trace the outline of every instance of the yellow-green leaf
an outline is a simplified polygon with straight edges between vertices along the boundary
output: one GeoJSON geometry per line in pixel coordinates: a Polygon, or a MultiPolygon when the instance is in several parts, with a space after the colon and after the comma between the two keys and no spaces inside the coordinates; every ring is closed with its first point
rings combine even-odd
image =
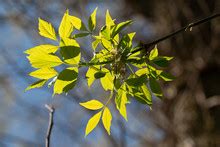
{"type": "Polygon", "coordinates": [[[103,111],[101,111],[97,113],[92,117],[90,118],[87,124],[85,132],[85,136],[86,136],[96,127],[99,122],[101,117],[101,112],[103,111]]]}
{"type": "Polygon", "coordinates": [[[103,106],[103,104],[97,100],[92,100],[82,103],[80,103],[80,105],[88,109],[93,110],[97,110],[102,108],[103,106]]]}
{"type": "Polygon", "coordinates": [[[60,94],[64,92],[65,93],[66,93],[70,90],[75,86],[78,74],[78,68],[74,67],[69,67],[71,68],[67,68],[60,72],[54,84],[54,94],[60,94]]]}
{"type": "Polygon", "coordinates": [[[81,55],[80,51],[80,47],[76,40],[68,38],[62,38],[61,43],[60,41],[60,45],[61,49],[60,52],[63,58],[66,63],[75,65],[79,63],[81,55]]]}
{"type": "Polygon", "coordinates": [[[51,23],[46,22],[48,21],[42,20],[40,17],[39,19],[39,34],[44,37],[54,40],[57,40],[56,35],[54,28],[51,23]]]}
{"type": "Polygon", "coordinates": [[[103,87],[103,89],[107,91],[108,90],[113,90],[114,84],[113,83],[114,77],[113,76],[108,69],[104,68],[101,70],[104,72],[106,72],[105,76],[100,79],[102,87],[103,87]]]}
{"type": "Polygon", "coordinates": [[[95,51],[98,45],[101,41],[102,40],[97,39],[96,40],[92,42],[92,47],[94,51],[95,51]]]}
{"type": "Polygon", "coordinates": [[[126,91],[126,87],[125,83],[123,84],[122,84],[118,91],[117,95],[115,99],[116,106],[120,113],[124,118],[127,122],[127,118],[126,105],[128,102],[126,91]]]}
{"type": "Polygon", "coordinates": [[[151,50],[149,57],[150,61],[151,60],[155,59],[158,55],[158,50],[156,45],[153,50],[151,50]]]}
{"type": "Polygon", "coordinates": [[[95,79],[94,74],[98,71],[93,67],[89,67],[89,68],[86,74],[87,79],[88,87],[92,87],[91,86],[93,83],[95,79]]]}
{"type": "Polygon", "coordinates": [[[112,49],[112,45],[111,42],[104,38],[101,39],[101,40],[103,47],[109,51],[113,50],[112,49]]]}
{"type": "Polygon", "coordinates": [[[109,27],[115,25],[114,21],[113,21],[111,16],[109,12],[109,10],[107,10],[106,13],[106,26],[109,27]]]}
{"type": "Polygon", "coordinates": [[[110,110],[106,107],[103,112],[102,119],[102,120],[104,127],[110,136],[110,129],[111,125],[112,117],[110,110]]]}
{"type": "Polygon", "coordinates": [[[46,52],[39,51],[39,52],[31,54],[27,57],[29,60],[32,66],[32,67],[37,68],[50,67],[54,67],[59,65],[63,63],[57,56],[45,53],[46,52]]]}
{"type": "Polygon", "coordinates": [[[77,18],[79,17],[69,15],[70,22],[71,22],[75,29],[76,28],[78,30],[86,31],[87,30],[84,24],[81,20],[82,19],[77,18]]]}
{"type": "Polygon", "coordinates": [[[138,70],[134,73],[138,76],[145,75],[148,75],[150,73],[148,68],[143,68],[138,70]]]}
{"type": "Polygon", "coordinates": [[[40,80],[32,84],[25,89],[25,91],[35,88],[39,88],[43,86],[46,82],[48,80],[43,80],[45,79],[41,80],[40,80]]]}
{"type": "Polygon", "coordinates": [[[56,69],[55,71],[53,68],[42,68],[40,69],[39,69],[28,74],[30,75],[30,76],[41,79],[49,79],[57,75],[56,69]]]}
{"type": "Polygon", "coordinates": [[[90,16],[88,22],[89,30],[92,31],[95,29],[96,25],[96,17],[97,9],[99,8],[95,8],[95,9],[90,16]]]}
{"type": "Polygon", "coordinates": [[[70,36],[73,31],[73,26],[70,21],[69,17],[69,13],[68,10],[65,12],[59,27],[59,34],[61,38],[66,38],[70,37],[70,36]]]}
{"type": "Polygon", "coordinates": [[[59,46],[57,46],[49,44],[45,44],[37,46],[36,46],[25,51],[26,54],[30,54],[40,52],[51,53],[55,53],[59,48],[59,46]]]}

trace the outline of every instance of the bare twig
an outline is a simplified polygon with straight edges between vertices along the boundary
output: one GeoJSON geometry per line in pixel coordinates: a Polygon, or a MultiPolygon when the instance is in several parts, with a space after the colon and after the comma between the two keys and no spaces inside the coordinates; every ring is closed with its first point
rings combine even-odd
{"type": "Polygon", "coordinates": [[[131,54],[133,54],[137,52],[145,49],[148,50],[149,48],[150,47],[151,47],[162,41],[163,41],[176,35],[189,29],[189,30],[193,29],[191,28],[197,26],[206,22],[208,22],[215,18],[220,17],[220,13],[218,13],[213,15],[212,15],[208,17],[197,21],[193,23],[191,23],[182,28],[181,28],[178,30],[165,36],[153,41],[149,43],[143,44],[144,45],[140,48],[131,52],[131,54]]]}
{"type": "Polygon", "coordinates": [[[51,134],[53,127],[53,123],[54,125],[53,120],[55,109],[53,107],[48,105],[47,103],[45,106],[48,110],[49,112],[49,120],[47,132],[46,136],[46,140],[45,147],[50,147],[50,142],[51,134]]]}

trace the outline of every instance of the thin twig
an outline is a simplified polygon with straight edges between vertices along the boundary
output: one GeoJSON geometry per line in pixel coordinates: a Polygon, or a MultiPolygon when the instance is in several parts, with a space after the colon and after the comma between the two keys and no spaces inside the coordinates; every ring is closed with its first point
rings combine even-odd
{"type": "Polygon", "coordinates": [[[51,106],[50,106],[47,104],[44,106],[48,109],[49,113],[49,120],[47,132],[46,137],[45,147],[50,147],[50,142],[51,134],[53,127],[54,122],[53,121],[55,109],[51,106]]]}
{"type": "Polygon", "coordinates": [[[181,28],[178,30],[165,36],[153,41],[149,43],[143,44],[143,47],[140,48],[131,52],[131,54],[133,54],[137,52],[145,49],[148,50],[149,48],[149,47],[153,46],[162,41],[172,37],[180,33],[189,30],[187,29],[191,30],[193,26],[194,27],[197,26],[206,22],[210,21],[215,18],[220,17],[220,13],[219,13],[212,15],[208,17],[197,21],[193,23],[191,23],[182,28],[181,28]]]}

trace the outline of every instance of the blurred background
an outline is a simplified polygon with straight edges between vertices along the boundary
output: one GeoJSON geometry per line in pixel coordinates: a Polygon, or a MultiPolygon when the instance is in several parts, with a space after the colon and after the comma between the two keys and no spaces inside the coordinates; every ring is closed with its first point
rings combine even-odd
{"type": "MultiPolygon", "coordinates": [[[[173,82],[167,83],[161,83],[163,90],[165,96],[163,102],[155,97],[152,111],[147,107],[133,101],[127,106],[128,112],[128,122],[125,122],[116,110],[113,103],[110,108],[113,113],[113,121],[111,129],[111,136],[108,136],[101,124],[86,138],[84,138],[84,131],[87,121],[94,113],[81,108],[78,103],[92,98],[99,99],[104,102],[108,94],[101,89],[99,82],[95,82],[91,89],[87,88],[86,80],[84,76],[87,68],[80,69],[81,77],[75,89],[71,91],[68,95],[63,95],[52,97],[52,89],[44,88],[32,90],[25,93],[24,89],[36,79],[28,77],[28,73],[34,70],[29,64],[23,52],[27,49],[43,43],[51,43],[38,35],[38,16],[50,22],[57,28],[66,9],[70,9],[70,14],[75,15],[86,20],[95,7],[99,6],[98,15],[98,24],[102,25],[104,22],[105,12],[108,8],[112,16],[118,22],[130,19],[134,20],[133,25],[125,32],[137,32],[135,39],[137,43],[140,41],[147,43],[182,27],[191,22],[208,16],[212,14],[220,12],[220,0],[146,0],[140,0],[136,1],[132,0],[0,0],[0,147],[39,147],[44,146],[45,139],[49,116],[48,111],[44,106],[46,104],[52,104],[56,109],[54,117],[55,123],[51,138],[51,147],[71,147],[75,146],[92,147],[165,147],[220,147],[220,41],[220,20],[219,18],[201,25],[158,44],[161,55],[175,56],[175,58],[167,70],[177,77],[173,82]]],[[[91,58],[91,47],[88,40],[78,40],[82,43],[83,56],[87,59],[91,58]]]]}

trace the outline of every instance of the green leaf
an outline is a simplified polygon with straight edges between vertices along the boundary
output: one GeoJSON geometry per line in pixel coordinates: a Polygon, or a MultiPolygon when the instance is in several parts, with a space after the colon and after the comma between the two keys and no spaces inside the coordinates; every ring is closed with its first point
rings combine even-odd
{"type": "Polygon", "coordinates": [[[97,110],[102,108],[103,106],[103,104],[97,100],[92,100],[82,103],[80,103],[80,105],[88,109],[93,110],[97,110]]]}
{"type": "Polygon", "coordinates": [[[60,72],[57,78],[57,79],[54,84],[54,94],[60,94],[64,92],[65,93],[66,93],[74,87],[76,83],[78,74],[78,68],[74,67],[69,67],[71,68],[67,68],[60,72]]]}
{"type": "Polygon", "coordinates": [[[73,32],[73,26],[70,21],[69,17],[69,13],[68,10],[65,12],[59,27],[59,34],[61,38],[68,38],[70,37],[72,32],[73,32]]]}
{"type": "Polygon", "coordinates": [[[42,20],[40,17],[39,20],[39,34],[44,37],[54,40],[57,40],[55,31],[51,23],[46,22],[48,21],[42,20]]]}
{"type": "Polygon", "coordinates": [[[96,79],[99,79],[105,76],[106,73],[101,71],[99,71],[95,73],[94,76],[96,79]]]}
{"type": "Polygon", "coordinates": [[[107,27],[111,27],[111,26],[115,25],[114,21],[113,21],[111,16],[109,12],[109,10],[107,10],[106,13],[106,25],[107,27]]]}
{"type": "Polygon", "coordinates": [[[74,33],[73,38],[79,38],[88,36],[90,33],[77,33],[79,34],[75,34],[74,33]]]}
{"type": "Polygon", "coordinates": [[[35,52],[32,54],[31,54],[27,57],[30,62],[32,66],[32,67],[37,68],[49,67],[53,67],[61,65],[63,63],[58,57],[54,55],[48,54],[42,51],[38,51],[40,52],[35,52]]]}
{"type": "Polygon", "coordinates": [[[161,88],[159,84],[154,78],[150,78],[150,83],[149,83],[151,90],[155,96],[160,97],[162,97],[162,93],[161,88]]]}
{"type": "Polygon", "coordinates": [[[169,64],[169,60],[170,60],[174,57],[170,57],[160,56],[162,57],[157,57],[152,60],[152,62],[158,66],[163,67],[167,67],[169,64]]]}
{"type": "Polygon", "coordinates": [[[37,46],[36,46],[25,51],[25,53],[31,55],[29,54],[33,54],[39,52],[44,52],[49,54],[50,53],[55,53],[59,48],[59,46],[57,46],[49,44],[45,44],[37,46]]]}
{"type": "Polygon", "coordinates": [[[112,116],[110,111],[106,106],[103,112],[102,119],[102,120],[104,127],[110,136],[110,128],[111,126],[112,116]]]}
{"type": "Polygon", "coordinates": [[[129,53],[132,47],[132,45],[133,37],[134,37],[136,33],[134,32],[132,33],[130,33],[123,36],[119,44],[120,48],[121,46],[123,50],[124,49],[127,48],[128,52],[129,53]]]}
{"type": "Polygon", "coordinates": [[[102,87],[103,87],[103,89],[107,91],[108,90],[113,90],[114,84],[113,82],[114,78],[113,76],[108,69],[104,68],[101,69],[103,70],[101,71],[106,72],[105,76],[100,79],[102,87]]]}
{"type": "Polygon", "coordinates": [[[119,111],[122,116],[123,116],[126,121],[127,121],[127,118],[126,105],[128,102],[126,91],[126,87],[125,83],[123,84],[122,84],[118,91],[118,92],[115,99],[116,107],[119,111]]]}
{"type": "Polygon", "coordinates": [[[92,117],[90,118],[87,124],[85,132],[85,136],[86,136],[97,126],[99,122],[101,117],[101,112],[103,111],[101,111],[97,113],[92,117]]]}
{"type": "Polygon", "coordinates": [[[153,50],[152,49],[149,56],[149,60],[152,60],[156,58],[157,56],[158,58],[158,50],[156,45],[153,50]]]}
{"type": "Polygon", "coordinates": [[[77,44],[76,40],[67,38],[62,38],[61,43],[60,41],[60,45],[61,49],[60,52],[65,62],[69,64],[75,65],[79,63],[81,55],[80,51],[80,47],[78,43],[77,44]]]}
{"type": "Polygon", "coordinates": [[[112,35],[111,38],[114,38],[115,36],[116,35],[127,26],[131,24],[133,22],[130,20],[128,21],[127,21],[120,23],[117,25],[115,25],[112,31],[112,35]]]}
{"type": "Polygon", "coordinates": [[[172,81],[176,78],[174,76],[169,73],[163,72],[160,74],[160,78],[161,78],[165,81],[172,81]]]}
{"type": "Polygon", "coordinates": [[[74,27],[75,28],[78,30],[84,31],[88,31],[87,30],[84,24],[81,20],[82,19],[77,18],[79,17],[69,15],[69,19],[72,24],[74,27]]]}
{"type": "Polygon", "coordinates": [[[132,86],[137,87],[142,85],[142,84],[147,82],[147,76],[146,75],[142,75],[139,77],[131,77],[126,80],[126,83],[130,86],[132,86]]]}
{"type": "Polygon", "coordinates": [[[92,13],[89,18],[88,22],[89,30],[92,31],[95,29],[96,25],[96,17],[97,9],[99,8],[96,8],[92,13]]]}
{"type": "Polygon", "coordinates": [[[49,79],[57,75],[56,69],[55,71],[53,68],[42,68],[40,69],[39,69],[28,74],[31,76],[39,79],[49,79]]]}
{"type": "Polygon", "coordinates": [[[45,79],[41,80],[40,80],[32,84],[25,89],[25,91],[27,91],[34,88],[39,88],[43,86],[46,82],[48,80],[43,80],[45,79]]]}

